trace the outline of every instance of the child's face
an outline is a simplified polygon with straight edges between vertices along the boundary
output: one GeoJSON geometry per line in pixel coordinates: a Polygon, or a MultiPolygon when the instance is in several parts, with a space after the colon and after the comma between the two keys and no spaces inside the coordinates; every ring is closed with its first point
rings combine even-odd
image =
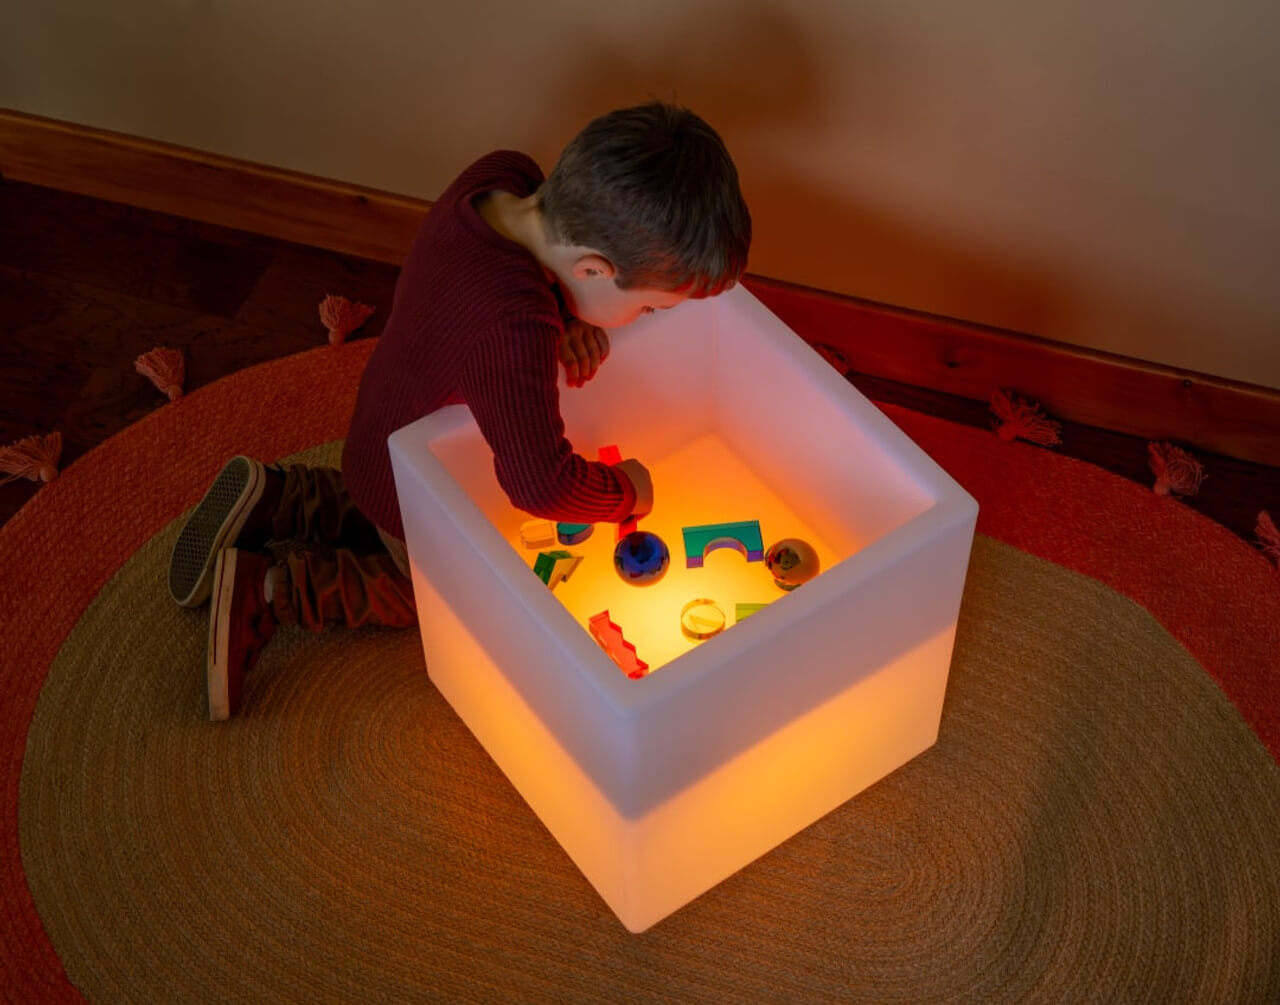
{"type": "Polygon", "coordinates": [[[581,321],[606,329],[623,327],[645,314],[675,306],[688,299],[688,294],[657,290],[633,289],[620,289],[611,277],[598,276],[585,280],[562,285],[562,289],[570,312],[581,321]]]}

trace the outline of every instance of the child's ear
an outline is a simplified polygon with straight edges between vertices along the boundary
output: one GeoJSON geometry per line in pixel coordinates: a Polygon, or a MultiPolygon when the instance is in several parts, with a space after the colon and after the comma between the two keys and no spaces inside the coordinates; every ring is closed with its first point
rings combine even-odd
{"type": "Polygon", "coordinates": [[[602,255],[595,252],[582,255],[575,260],[572,267],[572,273],[575,279],[586,280],[594,278],[613,278],[616,271],[612,262],[602,255]]]}

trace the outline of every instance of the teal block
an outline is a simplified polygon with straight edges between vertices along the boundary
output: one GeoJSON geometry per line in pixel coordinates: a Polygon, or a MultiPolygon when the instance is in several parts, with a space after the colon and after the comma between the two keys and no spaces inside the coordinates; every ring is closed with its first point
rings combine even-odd
{"type": "Polygon", "coordinates": [[[764,546],[759,520],[719,523],[686,527],[682,529],[687,568],[699,568],[703,566],[705,553],[723,547],[730,547],[742,553],[748,561],[762,561],[764,556],[764,546]]]}
{"type": "Polygon", "coordinates": [[[593,533],[594,525],[587,523],[576,523],[560,522],[555,525],[558,542],[563,545],[574,545],[579,544],[588,539],[593,533]]]}

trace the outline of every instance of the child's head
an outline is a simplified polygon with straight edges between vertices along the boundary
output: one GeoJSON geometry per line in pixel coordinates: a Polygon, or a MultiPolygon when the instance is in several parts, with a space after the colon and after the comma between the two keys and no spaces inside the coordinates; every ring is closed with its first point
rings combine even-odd
{"type": "Polygon", "coordinates": [[[736,284],[745,269],[751,234],[750,214],[740,193],[736,169],[719,135],[694,112],[659,102],[615,111],[594,120],[571,141],[536,196],[551,243],[589,250],[604,258],[611,267],[612,280],[618,289],[660,291],[674,295],[677,300],[714,295],[736,284]]]}

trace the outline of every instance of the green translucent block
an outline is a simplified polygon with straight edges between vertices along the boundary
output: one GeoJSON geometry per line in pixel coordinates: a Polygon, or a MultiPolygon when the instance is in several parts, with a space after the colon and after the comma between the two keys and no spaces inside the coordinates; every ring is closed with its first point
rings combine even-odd
{"type": "Polygon", "coordinates": [[[573,554],[567,551],[560,550],[548,552],[542,552],[538,555],[533,568],[536,575],[553,590],[561,582],[567,579],[582,561],[582,556],[573,554]]]}

